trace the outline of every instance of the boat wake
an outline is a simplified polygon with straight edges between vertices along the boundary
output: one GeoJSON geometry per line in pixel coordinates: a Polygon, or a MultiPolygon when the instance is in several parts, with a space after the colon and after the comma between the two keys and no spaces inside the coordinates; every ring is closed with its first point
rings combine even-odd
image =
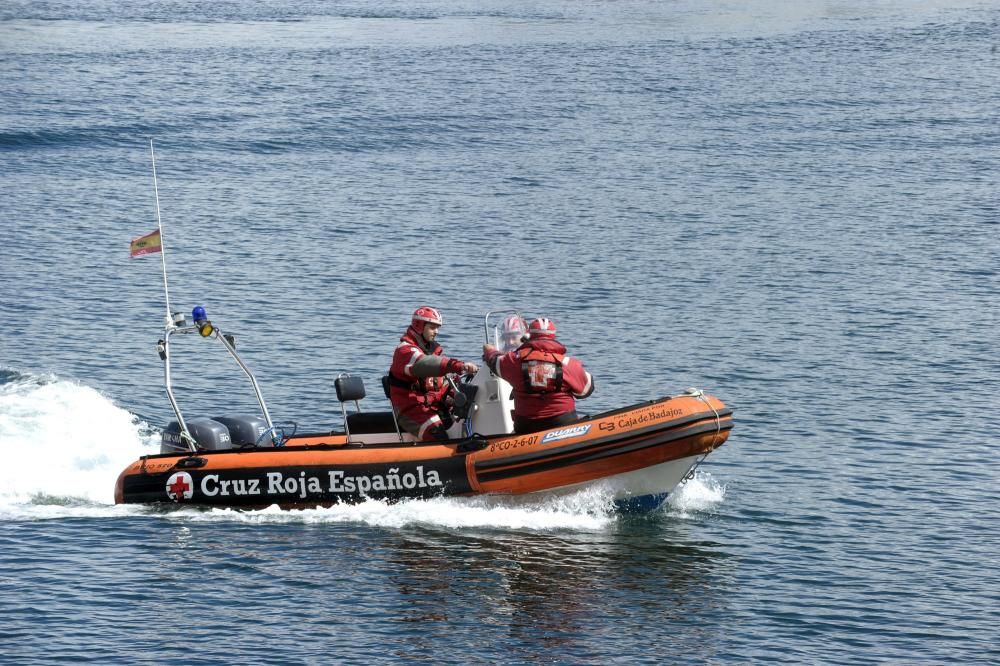
{"type": "MultiPolygon", "coordinates": [[[[0,469],[0,520],[40,520],[64,518],[114,518],[127,516],[197,522],[213,521],[255,523],[350,523],[392,528],[420,526],[450,529],[488,528],[540,531],[601,531],[618,520],[610,493],[598,483],[571,493],[545,495],[456,497],[392,502],[369,500],[359,504],[286,511],[275,506],[255,511],[187,507],[168,510],[140,505],[113,505],[113,487],[119,471],[139,454],[158,453],[160,432],[92,388],[51,376],[26,375],[3,369],[0,375],[0,447],[5,463],[0,469]]],[[[686,518],[711,509],[724,499],[725,489],[706,473],[699,472],[672,495],[668,502],[655,514],[686,518]]]]}
{"type": "MultiPolygon", "coordinates": [[[[0,375],[0,449],[5,463],[0,468],[0,518],[16,518],[23,515],[38,518],[69,515],[86,515],[90,510],[108,514],[113,502],[113,483],[122,465],[135,458],[136,451],[155,453],[158,436],[148,425],[94,389],[49,375],[28,375],[4,369],[0,375]]],[[[114,515],[128,513],[115,510],[114,515]]]]}
{"type": "MultiPolygon", "coordinates": [[[[331,507],[286,511],[274,506],[259,511],[244,511],[222,508],[204,509],[184,508],[165,514],[172,519],[197,522],[224,520],[261,524],[276,523],[354,523],[387,528],[428,527],[460,530],[482,528],[537,531],[602,531],[619,520],[621,516],[614,510],[611,492],[596,486],[559,496],[482,496],[463,498],[439,498],[427,500],[406,500],[394,503],[371,499],[359,504],[344,504],[331,507]]],[[[655,515],[687,519],[710,510],[723,501],[726,489],[705,472],[697,472],[695,477],[680,487],[670,499],[655,515]]]]}

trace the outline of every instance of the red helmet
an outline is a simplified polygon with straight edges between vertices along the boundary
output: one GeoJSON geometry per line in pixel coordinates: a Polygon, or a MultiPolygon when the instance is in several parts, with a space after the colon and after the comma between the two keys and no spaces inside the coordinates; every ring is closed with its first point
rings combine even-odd
{"type": "Polygon", "coordinates": [[[418,334],[422,334],[425,323],[435,324],[439,326],[443,324],[443,319],[440,313],[437,309],[427,306],[421,306],[414,311],[412,318],[411,325],[418,334]]]}
{"type": "Polygon", "coordinates": [[[556,334],[556,326],[554,322],[547,318],[539,318],[532,321],[529,327],[529,336],[532,338],[554,338],[556,334]]]}

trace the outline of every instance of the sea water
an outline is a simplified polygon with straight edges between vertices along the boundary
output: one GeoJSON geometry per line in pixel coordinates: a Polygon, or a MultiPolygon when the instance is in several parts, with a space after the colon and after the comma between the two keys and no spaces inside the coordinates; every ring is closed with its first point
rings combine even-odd
{"type": "MultiPolygon", "coordinates": [[[[9,2],[0,7],[0,639],[2,663],[711,663],[1000,663],[1000,494],[993,415],[999,405],[998,325],[999,9],[993,2],[595,2],[274,2],[261,3],[9,2]],[[166,311],[160,255],[129,259],[128,240],[155,230],[160,205],[171,312],[202,305],[255,371],[274,420],[309,433],[342,427],[332,382],[340,372],[358,373],[369,388],[362,409],[387,409],[378,381],[414,307],[427,303],[443,310],[445,353],[474,361],[480,352],[486,310],[514,307],[556,320],[563,341],[594,373],[597,390],[579,409],[592,414],[697,387],[722,398],[737,414],[731,438],[656,513],[618,515],[598,487],[559,499],[475,498],[249,512],[113,505],[114,479],[137,456],[158,451],[160,431],[172,418],[156,348],[166,311]],[[149,140],[157,152],[155,192],[149,140]]],[[[174,388],[187,415],[256,413],[254,393],[218,343],[186,336],[173,347],[174,388]]]]}

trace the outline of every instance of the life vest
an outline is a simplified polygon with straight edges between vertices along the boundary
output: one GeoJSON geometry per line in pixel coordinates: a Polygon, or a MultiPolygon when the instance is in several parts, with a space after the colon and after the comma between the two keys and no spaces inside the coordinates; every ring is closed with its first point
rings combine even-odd
{"type": "Polygon", "coordinates": [[[561,391],[563,383],[563,364],[564,353],[547,352],[524,345],[516,351],[521,362],[524,391],[530,393],[548,393],[561,391]]]}
{"type": "MultiPolygon", "coordinates": [[[[393,372],[396,368],[394,364],[388,375],[388,383],[392,386],[426,396],[429,394],[436,395],[442,391],[444,384],[442,377],[415,378],[409,381],[393,372]]],[[[436,342],[428,344],[420,336],[415,334],[411,326],[400,339],[401,345],[416,347],[422,354],[430,356],[442,356],[442,347],[436,342]]]]}
{"type": "Polygon", "coordinates": [[[440,377],[431,377],[418,380],[414,382],[408,382],[401,380],[390,373],[387,376],[388,384],[401,389],[418,393],[437,393],[443,386],[443,382],[440,377]]]}

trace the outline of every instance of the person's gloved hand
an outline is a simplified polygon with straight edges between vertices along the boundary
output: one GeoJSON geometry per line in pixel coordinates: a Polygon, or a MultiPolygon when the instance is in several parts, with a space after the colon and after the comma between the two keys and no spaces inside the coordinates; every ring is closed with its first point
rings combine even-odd
{"type": "Polygon", "coordinates": [[[447,372],[452,373],[474,375],[478,370],[478,366],[470,362],[464,362],[457,359],[450,359],[447,365],[447,372]]]}

